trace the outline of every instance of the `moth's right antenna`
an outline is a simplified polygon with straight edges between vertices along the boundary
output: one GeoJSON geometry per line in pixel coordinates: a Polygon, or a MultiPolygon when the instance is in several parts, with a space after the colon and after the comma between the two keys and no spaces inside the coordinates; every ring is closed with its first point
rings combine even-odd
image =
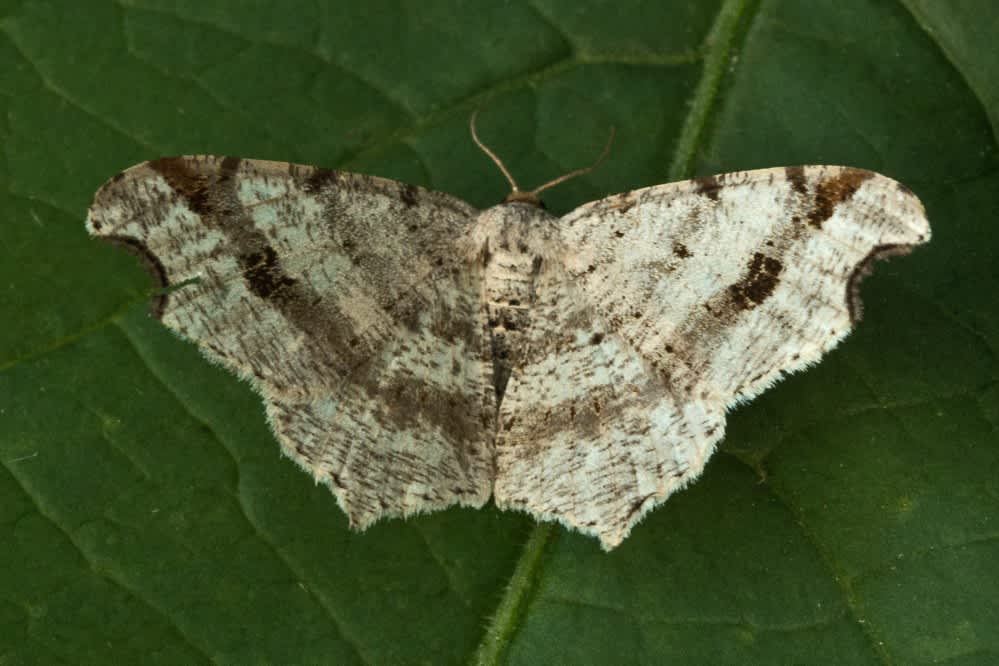
{"type": "Polygon", "coordinates": [[[477,108],[472,114],[470,121],[470,129],[472,137],[477,146],[494,162],[508,181],[512,189],[511,196],[522,194],[514,179],[500,158],[489,148],[481,141],[477,134],[476,127],[476,119],[479,112],[477,108]]]}

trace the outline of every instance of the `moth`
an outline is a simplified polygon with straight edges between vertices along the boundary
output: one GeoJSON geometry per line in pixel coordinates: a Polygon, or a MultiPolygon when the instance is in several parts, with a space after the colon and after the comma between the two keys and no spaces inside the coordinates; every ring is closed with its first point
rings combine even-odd
{"type": "Polygon", "coordinates": [[[622,542],[642,516],[697,477],[724,434],[726,409],[749,400],[786,375],[814,363],[848,334],[862,313],[857,286],[875,260],[905,252],[931,238],[921,202],[902,184],[871,171],[839,166],[799,166],[737,172],[629,191],[588,203],[559,218],[543,210],[538,193],[586,170],[575,171],[530,192],[522,192],[497,157],[478,139],[472,119],[472,136],[508,178],[513,191],[502,204],[481,211],[450,195],[375,177],[286,163],[213,156],[166,157],[138,164],[112,178],[97,192],[86,222],[89,233],[123,245],[142,258],[160,288],[151,310],[166,326],[198,345],[206,356],[250,382],[263,399],[269,422],[285,453],[333,492],[353,528],[363,529],[382,516],[406,516],[456,505],[479,507],[488,501],[595,535],[608,551],[622,542]]]}

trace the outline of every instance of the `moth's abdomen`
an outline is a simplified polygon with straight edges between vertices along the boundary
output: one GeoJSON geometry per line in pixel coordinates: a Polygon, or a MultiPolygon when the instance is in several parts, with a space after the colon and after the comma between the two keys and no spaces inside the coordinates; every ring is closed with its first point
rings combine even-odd
{"type": "Polygon", "coordinates": [[[522,356],[531,322],[531,308],[534,299],[533,278],[529,264],[525,267],[522,258],[507,252],[501,252],[493,256],[491,265],[486,268],[486,300],[488,333],[491,339],[494,385],[499,402],[505,392],[512,370],[522,356]]]}
{"type": "Polygon", "coordinates": [[[551,255],[553,219],[543,210],[524,204],[505,204],[489,209],[479,216],[474,234],[484,269],[484,305],[486,309],[488,334],[491,340],[494,385],[498,404],[504,394],[511,375],[524,355],[532,320],[532,311],[536,297],[535,282],[547,256],[551,255]]]}

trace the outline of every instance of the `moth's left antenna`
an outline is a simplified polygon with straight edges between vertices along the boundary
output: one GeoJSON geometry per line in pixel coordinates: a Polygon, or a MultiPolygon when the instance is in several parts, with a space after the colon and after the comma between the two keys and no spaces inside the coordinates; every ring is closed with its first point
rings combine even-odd
{"type": "Polygon", "coordinates": [[[578,176],[587,174],[599,167],[609,154],[616,132],[615,126],[611,126],[608,139],[600,155],[595,162],[588,166],[577,169],[550,181],[534,189],[529,193],[536,196],[545,190],[560,184],[578,176]]]}

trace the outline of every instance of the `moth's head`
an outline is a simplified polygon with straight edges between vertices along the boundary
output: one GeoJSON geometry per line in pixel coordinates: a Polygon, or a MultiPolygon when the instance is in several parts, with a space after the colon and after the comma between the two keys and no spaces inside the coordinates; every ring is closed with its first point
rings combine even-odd
{"type": "Polygon", "coordinates": [[[556,218],[544,208],[543,204],[514,200],[516,201],[506,201],[483,210],[479,214],[477,219],[480,227],[494,230],[497,239],[508,238],[501,244],[509,244],[511,238],[524,233],[532,233],[536,231],[548,235],[551,231],[551,224],[556,218]]]}
{"type": "Polygon", "coordinates": [[[503,204],[510,203],[521,203],[533,206],[545,210],[547,209],[544,203],[535,192],[525,192],[515,189],[503,200],[503,204]]]}
{"type": "Polygon", "coordinates": [[[608,155],[615,135],[615,127],[611,127],[609,138],[600,156],[592,165],[572,171],[550,181],[528,192],[521,190],[500,158],[480,140],[477,134],[475,122],[478,110],[472,113],[470,121],[470,132],[475,143],[497,166],[508,181],[511,187],[511,193],[504,199],[503,203],[522,203],[531,205],[544,210],[545,206],[538,195],[544,191],[578,176],[587,174],[597,168],[608,155]]]}

